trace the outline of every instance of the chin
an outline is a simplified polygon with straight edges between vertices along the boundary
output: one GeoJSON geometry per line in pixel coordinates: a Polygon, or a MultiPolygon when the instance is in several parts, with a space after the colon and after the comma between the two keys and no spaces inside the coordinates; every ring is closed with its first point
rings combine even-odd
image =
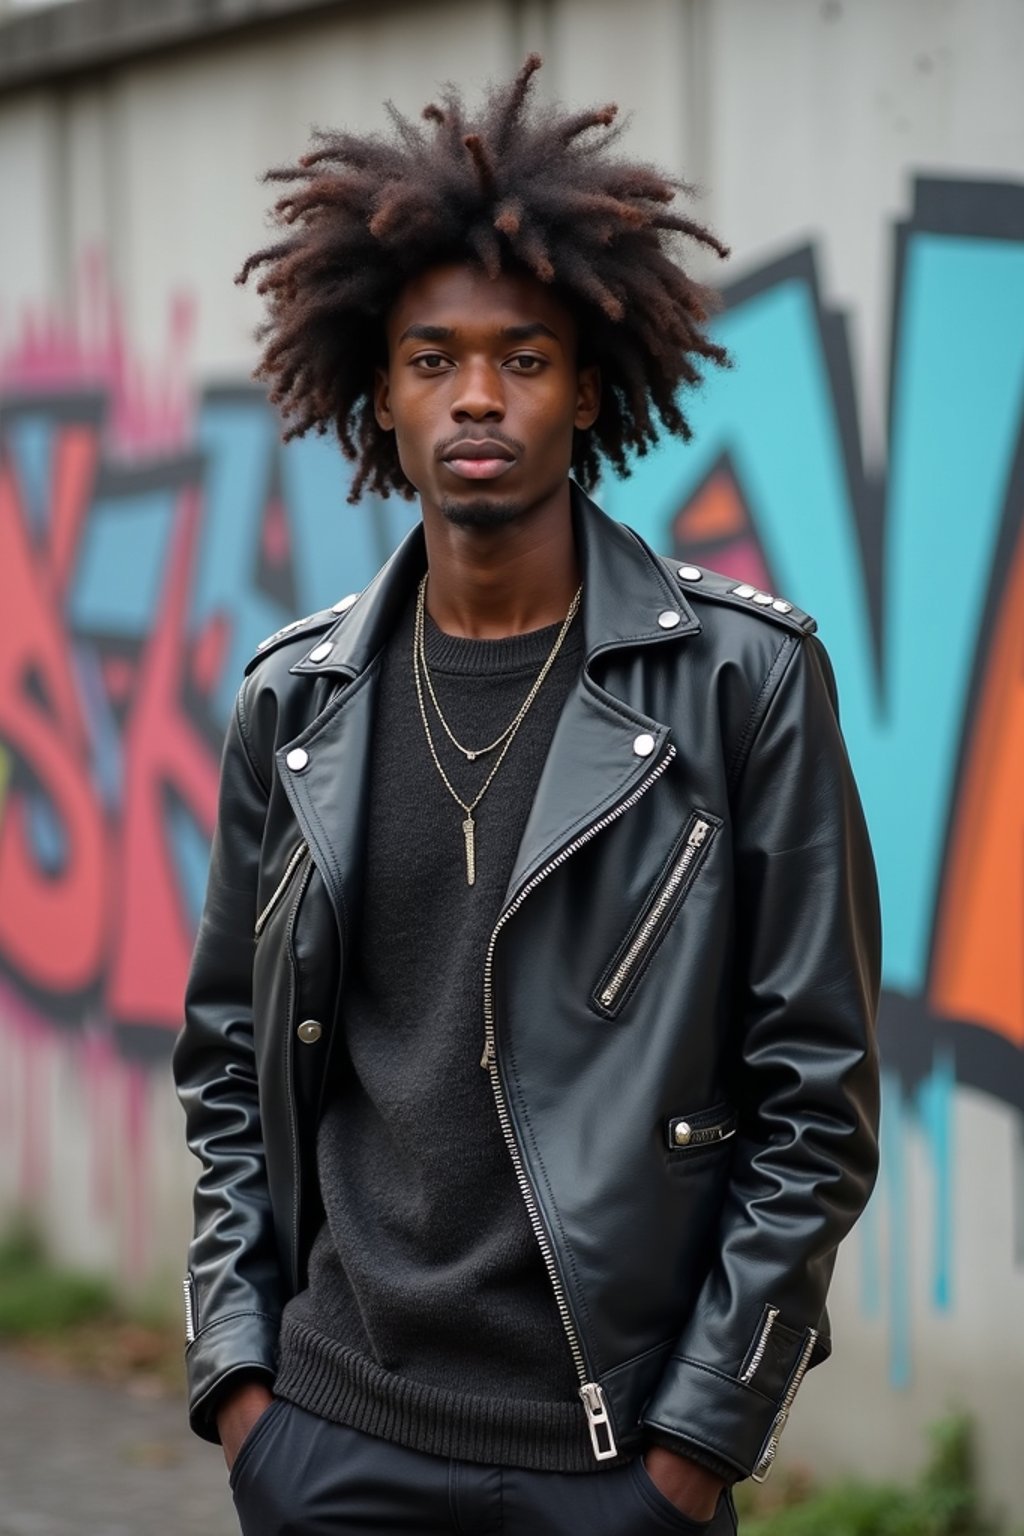
{"type": "Polygon", "coordinates": [[[443,498],[440,504],[440,510],[445,519],[455,526],[464,528],[481,529],[497,528],[515,522],[524,515],[526,508],[521,501],[479,497],[474,499],[443,498]]]}

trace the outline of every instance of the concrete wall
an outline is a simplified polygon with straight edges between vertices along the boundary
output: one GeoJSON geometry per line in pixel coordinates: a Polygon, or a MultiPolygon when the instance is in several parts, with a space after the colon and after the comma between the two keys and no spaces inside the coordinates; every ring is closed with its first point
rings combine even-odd
{"type": "Polygon", "coordinates": [[[413,113],[447,76],[473,86],[512,69],[530,45],[545,52],[544,91],[572,101],[614,99],[635,113],[627,146],[706,186],[700,213],[734,246],[721,331],[739,363],[696,403],[694,445],[665,444],[630,482],[605,487],[605,503],[659,544],[786,595],[816,614],[838,671],[845,727],[877,848],[886,928],[884,1169],[876,1199],[841,1258],[835,1291],[836,1358],[803,1387],[784,1459],[897,1473],[920,1457],[920,1426],[957,1401],[978,1416],[987,1486],[1005,1506],[1024,1513],[1018,1434],[1024,1289],[1022,980],[1024,781],[1024,547],[1022,541],[1024,358],[1024,4],[1019,0],[540,0],[349,5],[123,54],[117,64],[47,78],[44,48],[31,78],[0,93],[0,1193],[0,1211],[31,1202],[61,1257],[110,1268],[131,1285],[180,1267],[191,1173],[166,1075],[213,814],[219,736],[243,661],[262,634],[364,582],[409,521],[404,507],[343,505],[348,471],[326,441],[279,446],[274,421],[248,381],[258,301],[230,278],[265,233],[262,168],[297,155],[313,123],[382,126],[382,97],[413,113]]]}

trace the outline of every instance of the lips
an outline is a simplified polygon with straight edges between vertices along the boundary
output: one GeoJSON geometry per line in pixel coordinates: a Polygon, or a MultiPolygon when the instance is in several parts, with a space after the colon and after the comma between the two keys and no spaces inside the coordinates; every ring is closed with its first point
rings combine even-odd
{"type": "Polygon", "coordinates": [[[442,461],[448,469],[461,478],[473,480],[497,479],[515,464],[515,455],[503,444],[493,440],[467,439],[452,445],[445,451],[442,461]]]}

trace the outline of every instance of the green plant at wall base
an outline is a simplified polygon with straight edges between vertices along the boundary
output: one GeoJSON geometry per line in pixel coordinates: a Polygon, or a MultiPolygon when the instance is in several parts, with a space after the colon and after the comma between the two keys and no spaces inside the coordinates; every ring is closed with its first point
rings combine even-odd
{"type": "Polygon", "coordinates": [[[769,1514],[758,1514],[754,1491],[743,1484],[737,1491],[737,1503],[742,1517],[742,1536],[1000,1536],[1004,1528],[988,1518],[982,1511],[976,1476],[971,1425],[967,1416],[953,1416],[931,1426],[932,1453],[920,1479],[911,1488],[851,1480],[803,1495],[799,1502],[769,1514]]]}
{"type": "Polygon", "coordinates": [[[0,1236],[0,1345],[10,1347],[35,1364],[107,1381],[113,1385],[140,1387],[149,1392],[184,1394],[184,1372],[179,1288],[176,1279],[173,1286],[155,1278],[149,1288],[126,1302],[118,1297],[113,1286],[101,1277],[71,1272],[53,1264],[30,1217],[21,1214],[0,1236]]]}
{"type": "Polygon", "coordinates": [[[47,1260],[39,1237],[26,1222],[18,1221],[0,1241],[0,1338],[10,1339],[58,1333],[86,1321],[114,1314],[114,1299],[110,1286],[101,1278],[57,1269],[47,1260]]]}

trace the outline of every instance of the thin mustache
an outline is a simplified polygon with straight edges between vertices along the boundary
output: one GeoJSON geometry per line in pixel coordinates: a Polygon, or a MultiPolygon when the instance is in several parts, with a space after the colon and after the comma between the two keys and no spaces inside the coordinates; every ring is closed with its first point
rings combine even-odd
{"type": "Polygon", "coordinates": [[[490,442],[504,447],[517,456],[523,453],[525,445],[503,433],[491,430],[485,433],[473,434],[464,432],[454,435],[437,445],[434,456],[439,460],[444,459],[457,444],[469,443],[490,442]]]}

